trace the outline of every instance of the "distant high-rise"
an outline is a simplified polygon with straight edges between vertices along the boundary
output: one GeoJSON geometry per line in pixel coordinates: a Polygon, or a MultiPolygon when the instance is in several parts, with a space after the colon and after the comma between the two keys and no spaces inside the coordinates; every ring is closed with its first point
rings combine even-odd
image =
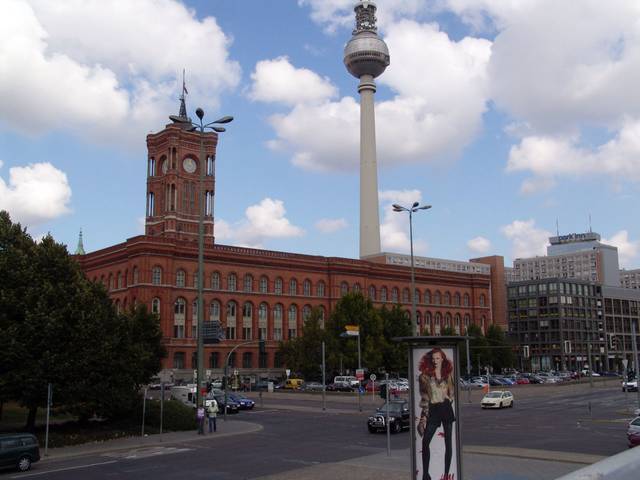
{"type": "Polygon", "coordinates": [[[358,87],[361,99],[360,106],[361,111],[360,124],[360,259],[381,252],[377,172],[374,97],[376,89],[374,78],[382,74],[390,62],[389,51],[384,41],[378,37],[375,17],[376,5],[370,1],[360,1],[355,7],[356,25],[351,38],[344,49],[344,64],[351,74],[360,80],[358,87]]]}

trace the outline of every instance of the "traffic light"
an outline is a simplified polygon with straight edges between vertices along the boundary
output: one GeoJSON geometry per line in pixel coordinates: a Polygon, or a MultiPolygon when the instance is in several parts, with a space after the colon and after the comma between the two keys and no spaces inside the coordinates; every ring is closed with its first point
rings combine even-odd
{"type": "Polygon", "coordinates": [[[264,339],[260,339],[259,342],[259,353],[263,355],[264,354],[266,353],[265,346],[265,341],[264,339]]]}
{"type": "Polygon", "coordinates": [[[383,399],[386,400],[387,396],[387,384],[382,383],[380,386],[379,396],[383,399]]]}

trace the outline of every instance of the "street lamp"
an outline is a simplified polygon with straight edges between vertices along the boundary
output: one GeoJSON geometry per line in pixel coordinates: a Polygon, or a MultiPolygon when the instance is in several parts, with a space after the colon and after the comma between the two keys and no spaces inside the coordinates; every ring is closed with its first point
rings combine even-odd
{"type": "Polygon", "coordinates": [[[420,210],[426,210],[431,208],[431,205],[426,205],[420,206],[418,202],[414,202],[410,209],[397,204],[392,205],[394,212],[409,212],[410,234],[411,269],[411,284],[412,306],[412,313],[411,311],[413,336],[418,336],[418,332],[416,314],[415,278],[414,267],[413,241],[412,232],[412,215],[420,210]]]}
{"type": "Polygon", "coordinates": [[[204,112],[202,108],[196,108],[196,114],[200,123],[195,123],[191,122],[191,131],[198,130],[200,134],[200,163],[199,186],[199,199],[200,207],[199,216],[198,253],[197,312],[197,377],[196,381],[197,385],[197,405],[199,408],[204,406],[203,396],[201,390],[203,379],[204,350],[203,327],[204,303],[203,304],[204,240],[205,195],[204,186],[206,163],[205,149],[204,146],[205,130],[208,129],[220,133],[226,131],[226,129],[217,125],[229,123],[233,120],[233,116],[225,116],[212,122],[205,124],[203,122],[204,112]]]}

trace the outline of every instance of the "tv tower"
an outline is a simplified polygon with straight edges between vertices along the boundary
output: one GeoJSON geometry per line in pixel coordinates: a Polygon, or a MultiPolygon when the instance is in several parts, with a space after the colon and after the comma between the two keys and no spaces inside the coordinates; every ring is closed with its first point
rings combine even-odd
{"type": "Polygon", "coordinates": [[[375,17],[376,7],[375,2],[363,0],[355,6],[356,25],[350,40],[344,48],[344,63],[348,71],[359,80],[358,90],[360,97],[360,259],[381,252],[378,194],[374,100],[376,88],[374,78],[382,74],[390,62],[389,51],[384,41],[378,37],[375,17]]]}

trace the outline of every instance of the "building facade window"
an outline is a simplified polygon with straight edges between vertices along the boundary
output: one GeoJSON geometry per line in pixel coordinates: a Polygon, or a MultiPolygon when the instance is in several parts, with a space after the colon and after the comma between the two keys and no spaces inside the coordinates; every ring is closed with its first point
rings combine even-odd
{"type": "Polygon", "coordinates": [[[120,289],[124,288],[124,275],[122,272],[118,272],[117,279],[117,288],[120,289]]]}
{"type": "Polygon", "coordinates": [[[138,284],[139,282],[139,271],[138,267],[134,266],[132,274],[132,283],[134,284],[138,284]]]}
{"type": "Polygon", "coordinates": [[[303,295],[307,297],[310,297],[311,295],[311,281],[307,279],[306,279],[303,284],[303,295]]]}
{"type": "Polygon", "coordinates": [[[258,316],[258,324],[259,334],[258,338],[262,340],[267,340],[267,332],[268,312],[268,308],[267,304],[263,302],[259,305],[258,316]]]}
{"type": "Polygon", "coordinates": [[[304,323],[306,323],[310,317],[311,313],[311,306],[307,305],[305,305],[302,310],[302,319],[304,323]]]}
{"type": "Polygon", "coordinates": [[[391,292],[391,299],[392,303],[398,303],[399,297],[398,299],[399,291],[397,287],[394,287],[391,292]]]}
{"type": "Polygon", "coordinates": [[[243,353],[243,357],[242,364],[243,368],[252,368],[252,352],[245,352],[243,353]]]}
{"type": "Polygon", "coordinates": [[[219,356],[219,352],[211,352],[209,359],[209,368],[214,369],[220,368],[219,356]]]}
{"type": "Polygon", "coordinates": [[[355,283],[353,287],[353,291],[357,293],[361,292],[361,287],[359,283],[355,283]]]}
{"type": "Polygon", "coordinates": [[[219,272],[213,272],[211,279],[211,288],[214,290],[220,290],[220,276],[219,272]]]}
{"type": "Polygon", "coordinates": [[[273,340],[282,340],[283,310],[283,306],[280,304],[276,304],[274,308],[273,317],[274,315],[273,340]]]}
{"type": "Polygon", "coordinates": [[[449,292],[445,292],[444,297],[444,305],[450,305],[451,303],[451,297],[449,292]]]}
{"type": "Polygon", "coordinates": [[[174,338],[184,338],[185,334],[185,317],[186,303],[183,298],[178,298],[174,305],[174,338]]]}
{"type": "Polygon", "coordinates": [[[424,303],[427,304],[431,304],[431,294],[430,290],[426,290],[424,294],[424,303]]]}
{"type": "Polygon", "coordinates": [[[470,297],[468,293],[465,293],[463,297],[463,306],[468,307],[470,303],[470,297]]]}
{"type": "Polygon", "coordinates": [[[481,294],[479,298],[479,305],[482,307],[484,307],[486,302],[486,298],[484,294],[481,294]]]}
{"type": "Polygon", "coordinates": [[[275,294],[280,295],[282,295],[283,287],[283,281],[282,279],[278,277],[275,281],[274,288],[275,294]]]}
{"type": "Polygon", "coordinates": [[[405,303],[409,303],[410,301],[409,297],[410,291],[408,288],[404,288],[402,291],[402,302],[405,303]]]}
{"type": "Polygon", "coordinates": [[[288,314],[288,339],[296,338],[297,334],[297,306],[293,304],[289,307],[288,314]]]}
{"type": "Polygon", "coordinates": [[[318,298],[319,297],[324,297],[325,295],[325,285],[323,281],[318,282],[316,289],[318,298]]]}
{"type": "Polygon", "coordinates": [[[230,291],[236,291],[237,287],[237,278],[235,273],[232,273],[228,275],[227,280],[227,290],[230,291]]]}
{"type": "Polygon", "coordinates": [[[456,306],[460,306],[461,301],[460,296],[460,295],[457,291],[454,295],[453,300],[453,304],[456,306]]]}
{"type": "Polygon", "coordinates": [[[250,302],[245,302],[243,306],[243,313],[242,317],[243,329],[242,328],[243,335],[242,339],[248,340],[252,340],[252,324],[253,306],[250,302]]]}
{"type": "Polygon", "coordinates": [[[183,352],[176,352],[174,353],[173,362],[173,368],[176,369],[184,369],[185,367],[185,353],[183,352]]]}
{"type": "Polygon", "coordinates": [[[387,293],[387,289],[386,287],[382,287],[380,290],[380,301],[384,303],[388,302],[387,301],[388,296],[387,293]]]}
{"type": "Polygon", "coordinates": [[[371,285],[370,287],[369,285],[369,298],[373,301],[377,300],[376,299],[376,290],[375,286],[371,285]]]}
{"type": "Polygon", "coordinates": [[[210,307],[210,321],[214,321],[219,322],[220,320],[220,303],[216,300],[215,300],[211,302],[210,307]]]}
{"type": "Polygon", "coordinates": [[[268,278],[265,276],[260,277],[259,286],[260,293],[266,294],[267,292],[268,294],[268,278]]]}
{"type": "Polygon", "coordinates": [[[246,274],[244,277],[244,291],[249,293],[253,291],[253,278],[250,274],[246,274]]]}
{"type": "Polygon", "coordinates": [[[231,301],[227,304],[226,319],[226,339],[231,340],[236,340],[236,319],[237,309],[235,301],[231,301]]]}
{"type": "Polygon", "coordinates": [[[441,293],[438,291],[436,291],[434,295],[434,304],[439,305],[441,304],[441,293]]]}
{"type": "Polygon", "coordinates": [[[151,312],[154,314],[159,315],[160,313],[160,299],[156,297],[156,298],[153,299],[151,305],[151,312]]]}
{"type": "Polygon", "coordinates": [[[342,282],[340,286],[340,292],[341,296],[343,296],[347,294],[349,290],[349,288],[347,282],[342,282]]]}
{"type": "Polygon", "coordinates": [[[185,279],[186,275],[184,270],[178,270],[176,273],[176,287],[184,287],[185,285],[185,279]]]}
{"type": "Polygon", "coordinates": [[[295,279],[291,279],[289,285],[289,294],[292,295],[297,295],[297,280],[295,279]]]}

